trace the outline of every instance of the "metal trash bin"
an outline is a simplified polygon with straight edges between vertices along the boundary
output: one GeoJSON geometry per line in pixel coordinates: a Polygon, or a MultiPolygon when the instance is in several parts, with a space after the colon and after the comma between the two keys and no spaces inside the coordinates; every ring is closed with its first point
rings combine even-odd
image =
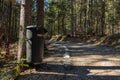
{"type": "Polygon", "coordinates": [[[34,26],[27,26],[26,29],[26,61],[29,63],[41,63],[42,61],[43,55],[44,51],[43,53],[44,49],[44,37],[39,35],[41,35],[41,32],[40,27],[34,26]]]}

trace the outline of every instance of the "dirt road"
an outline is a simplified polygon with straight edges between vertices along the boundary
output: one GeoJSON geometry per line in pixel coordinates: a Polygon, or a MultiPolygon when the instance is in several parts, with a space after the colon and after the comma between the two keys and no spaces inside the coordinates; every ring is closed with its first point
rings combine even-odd
{"type": "Polygon", "coordinates": [[[27,70],[27,71],[21,73],[17,80],[120,80],[120,50],[118,49],[102,46],[96,46],[93,44],[86,43],[68,42],[53,42],[55,43],[51,43],[48,47],[49,47],[49,51],[46,55],[44,59],[44,64],[43,64],[36,69],[27,70]]]}

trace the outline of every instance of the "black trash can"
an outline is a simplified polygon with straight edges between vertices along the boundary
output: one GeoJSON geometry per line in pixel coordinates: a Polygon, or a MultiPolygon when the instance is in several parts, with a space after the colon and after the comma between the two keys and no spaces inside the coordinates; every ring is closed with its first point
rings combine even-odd
{"type": "Polygon", "coordinates": [[[41,63],[43,58],[43,55],[44,51],[43,53],[44,49],[44,38],[41,33],[41,27],[33,26],[27,26],[26,29],[26,61],[29,63],[41,63]]]}

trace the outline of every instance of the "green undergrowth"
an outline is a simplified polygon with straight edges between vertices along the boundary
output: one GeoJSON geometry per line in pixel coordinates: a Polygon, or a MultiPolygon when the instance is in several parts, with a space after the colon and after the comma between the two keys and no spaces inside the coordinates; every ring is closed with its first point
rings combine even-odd
{"type": "Polygon", "coordinates": [[[2,66],[0,68],[0,80],[14,80],[18,75],[18,73],[16,69],[16,64],[14,63],[9,63],[3,60],[4,61],[1,60],[0,64],[2,64],[2,66]]]}
{"type": "Polygon", "coordinates": [[[29,68],[29,65],[25,63],[25,59],[23,57],[20,62],[16,65],[16,70],[18,74],[26,68],[29,68]]]}
{"type": "Polygon", "coordinates": [[[0,66],[0,80],[14,80],[20,75],[21,71],[22,71],[29,67],[29,65],[25,63],[25,59],[21,59],[20,63],[17,63],[15,60],[11,62],[6,61],[8,60],[2,60],[1,58],[0,63],[2,66],[0,66]]]}

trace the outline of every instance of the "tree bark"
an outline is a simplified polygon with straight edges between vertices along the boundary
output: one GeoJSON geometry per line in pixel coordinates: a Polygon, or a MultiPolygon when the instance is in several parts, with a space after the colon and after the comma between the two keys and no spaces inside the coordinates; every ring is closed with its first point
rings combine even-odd
{"type": "Polygon", "coordinates": [[[71,0],[71,35],[74,36],[74,19],[73,12],[74,8],[73,4],[73,0],[71,0]]]}
{"type": "MultiPolygon", "coordinates": [[[[0,0],[0,30],[1,32],[2,20],[2,0],[0,0]]],[[[0,35],[1,35],[1,34],[0,33],[0,35]]]]}
{"type": "Polygon", "coordinates": [[[25,39],[26,35],[25,37],[25,30],[26,26],[31,25],[31,16],[32,12],[31,14],[32,8],[32,0],[22,0],[21,5],[20,17],[20,21],[19,34],[19,38],[18,49],[17,60],[19,64],[20,61],[22,56],[25,55],[26,51],[26,47],[24,46],[26,46],[25,39]]]}
{"type": "MultiPolygon", "coordinates": [[[[2,32],[2,0],[0,0],[0,43],[1,43],[3,33],[2,32]]],[[[2,44],[0,44],[0,45],[1,45],[2,44]]]]}
{"type": "Polygon", "coordinates": [[[9,55],[9,46],[10,38],[11,32],[10,34],[11,27],[11,23],[12,11],[12,0],[9,0],[8,3],[8,18],[7,16],[8,20],[7,18],[8,22],[7,25],[8,23],[7,27],[7,31],[5,32],[7,32],[6,37],[7,37],[6,42],[6,54],[9,55]]]}
{"type": "Polygon", "coordinates": [[[39,37],[38,46],[39,44],[40,49],[38,53],[40,53],[40,55],[36,58],[40,58],[39,59],[41,63],[43,61],[44,49],[44,28],[43,30],[44,26],[44,0],[37,0],[37,6],[36,4],[37,8],[37,26],[40,27],[40,33],[38,34],[43,35],[39,37]]]}
{"type": "Polygon", "coordinates": [[[101,11],[102,9],[101,21],[101,33],[102,31],[101,35],[104,35],[105,34],[104,30],[105,32],[105,2],[106,1],[102,0],[102,7],[101,11]]]}

